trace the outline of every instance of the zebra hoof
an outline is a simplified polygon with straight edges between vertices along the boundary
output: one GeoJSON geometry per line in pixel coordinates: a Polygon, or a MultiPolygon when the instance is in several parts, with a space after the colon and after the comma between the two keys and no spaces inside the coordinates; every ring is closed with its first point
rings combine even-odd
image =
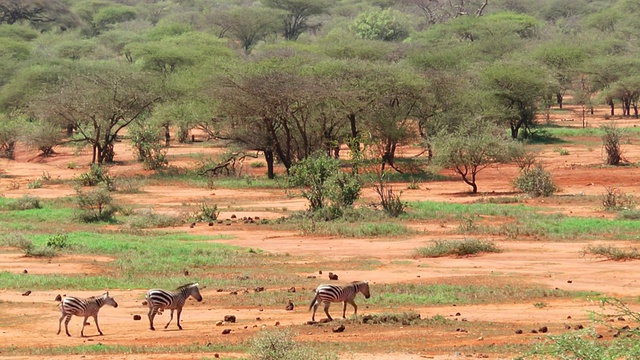
{"type": "Polygon", "coordinates": [[[150,330],[155,331],[155,328],[153,327],[151,327],[150,330]]]}

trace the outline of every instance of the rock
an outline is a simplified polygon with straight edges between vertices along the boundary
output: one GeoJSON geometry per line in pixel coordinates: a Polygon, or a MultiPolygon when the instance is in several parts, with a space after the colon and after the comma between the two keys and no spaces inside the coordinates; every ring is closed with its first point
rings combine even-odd
{"type": "Polygon", "coordinates": [[[583,326],[580,324],[576,325],[574,327],[575,330],[579,330],[583,329],[583,326]]]}
{"type": "Polygon", "coordinates": [[[523,334],[523,330],[519,329],[514,332],[517,334],[523,334]]]}
{"type": "Polygon", "coordinates": [[[454,315],[457,316],[461,316],[461,314],[462,313],[458,312],[454,315]]]}
{"type": "Polygon", "coordinates": [[[565,329],[568,330],[572,329],[571,328],[571,326],[569,325],[565,325],[565,329]]]}
{"type": "Polygon", "coordinates": [[[58,294],[55,299],[55,301],[62,301],[62,298],[60,294],[58,294]]]}
{"type": "Polygon", "coordinates": [[[288,289],[289,294],[290,293],[294,293],[296,292],[296,288],[294,287],[292,287],[288,289]]]}
{"type": "Polygon", "coordinates": [[[537,330],[541,333],[547,333],[548,331],[548,327],[546,326],[542,326],[544,327],[541,327],[537,330]]]}
{"type": "Polygon", "coordinates": [[[317,272],[321,275],[322,274],[322,270],[320,270],[317,272]]]}
{"type": "Polygon", "coordinates": [[[209,221],[208,226],[213,226],[214,224],[214,222],[210,222],[209,221]]]}
{"type": "Polygon", "coordinates": [[[234,291],[230,292],[230,295],[237,295],[238,294],[237,291],[234,291]]]}
{"type": "Polygon", "coordinates": [[[265,288],[261,286],[260,287],[256,287],[254,290],[256,291],[254,292],[260,292],[265,291],[265,288]]]}
{"type": "Polygon", "coordinates": [[[568,280],[567,283],[571,284],[572,282],[572,280],[568,280]]]}
{"type": "Polygon", "coordinates": [[[278,322],[277,320],[274,325],[277,326],[281,325],[280,324],[279,320],[278,322]]]}
{"type": "Polygon", "coordinates": [[[27,291],[23,293],[22,292],[22,296],[29,296],[32,292],[33,291],[29,290],[27,291]]]}
{"type": "Polygon", "coordinates": [[[133,320],[136,321],[142,320],[140,319],[142,318],[141,315],[137,315],[137,314],[133,316],[133,320]]]}
{"type": "Polygon", "coordinates": [[[238,217],[234,214],[232,214],[231,217],[231,219],[235,219],[238,217]]]}
{"type": "Polygon", "coordinates": [[[618,317],[617,320],[620,321],[625,321],[625,318],[623,317],[618,317]]]}
{"type": "Polygon", "coordinates": [[[148,303],[146,300],[142,302],[143,307],[144,306],[147,306],[148,304],[148,303]]]}
{"type": "Polygon", "coordinates": [[[603,337],[603,335],[601,334],[597,334],[596,338],[598,339],[602,339],[603,337]]]}
{"type": "Polygon", "coordinates": [[[25,268],[23,271],[24,274],[27,274],[28,272],[25,268]]]}
{"type": "Polygon", "coordinates": [[[338,280],[338,275],[331,272],[330,271],[328,275],[330,280],[338,280]]]}
{"type": "Polygon", "coordinates": [[[194,222],[190,224],[190,228],[194,228],[196,225],[196,223],[194,222]]]}
{"type": "Polygon", "coordinates": [[[225,290],[223,289],[220,288],[216,289],[216,292],[222,292],[225,290]]]}
{"type": "Polygon", "coordinates": [[[537,334],[538,332],[538,331],[534,329],[530,331],[532,332],[530,333],[537,334]]]}
{"type": "Polygon", "coordinates": [[[481,336],[476,339],[479,341],[481,341],[485,339],[481,336]]]}
{"type": "Polygon", "coordinates": [[[260,220],[260,217],[259,216],[255,216],[254,219],[255,220],[260,220]]]}
{"type": "Polygon", "coordinates": [[[235,323],[236,321],[236,316],[232,315],[225,315],[224,317],[224,321],[226,322],[235,323]]]}
{"type": "Polygon", "coordinates": [[[309,279],[314,279],[317,277],[314,275],[310,275],[306,277],[309,279]]]}
{"type": "Polygon", "coordinates": [[[309,325],[314,325],[318,323],[319,322],[313,321],[307,321],[306,324],[309,325]]]}
{"type": "Polygon", "coordinates": [[[220,320],[216,322],[215,325],[216,326],[221,326],[225,323],[224,322],[220,320]]]}
{"type": "Polygon", "coordinates": [[[231,329],[224,329],[222,332],[222,334],[227,335],[225,334],[229,334],[231,333],[231,329]]]}
{"type": "Polygon", "coordinates": [[[289,299],[288,303],[285,308],[286,311],[290,311],[294,310],[294,303],[290,300],[289,299]]]}
{"type": "Polygon", "coordinates": [[[220,355],[217,353],[215,353],[214,356],[214,358],[220,358],[220,355]]]}
{"type": "Polygon", "coordinates": [[[262,319],[260,317],[256,317],[256,321],[261,321],[262,319]]]}
{"type": "Polygon", "coordinates": [[[341,325],[338,326],[333,328],[332,331],[336,333],[343,332],[345,330],[345,326],[341,324],[341,325]]]}
{"type": "Polygon", "coordinates": [[[185,276],[189,276],[189,271],[188,270],[184,270],[184,274],[185,276]]]}
{"type": "Polygon", "coordinates": [[[333,320],[331,320],[328,318],[324,318],[320,320],[319,323],[328,323],[332,321],[333,320]]]}

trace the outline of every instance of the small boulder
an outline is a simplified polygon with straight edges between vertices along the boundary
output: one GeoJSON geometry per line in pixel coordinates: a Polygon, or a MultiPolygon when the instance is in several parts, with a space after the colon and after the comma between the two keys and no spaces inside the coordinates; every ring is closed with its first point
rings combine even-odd
{"type": "Polygon", "coordinates": [[[345,330],[345,326],[341,324],[341,325],[338,326],[333,328],[332,331],[336,333],[343,332],[345,330]]]}
{"type": "Polygon", "coordinates": [[[288,289],[289,294],[290,293],[294,293],[296,292],[296,288],[294,287],[292,287],[288,289]]]}
{"type": "Polygon", "coordinates": [[[330,280],[338,280],[338,275],[331,272],[330,271],[328,275],[330,280]]]}
{"type": "Polygon", "coordinates": [[[235,323],[236,321],[236,316],[232,315],[225,315],[224,317],[224,321],[226,322],[235,323]]]}
{"type": "Polygon", "coordinates": [[[548,331],[548,327],[546,326],[542,326],[544,327],[541,327],[537,330],[541,333],[547,333],[548,331]]]}
{"type": "Polygon", "coordinates": [[[294,303],[290,300],[289,299],[288,303],[285,308],[286,311],[290,311],[294,310],[294,303]]]}
{"type": "Polygon", "coordinates": [[[27,291],[23,293],[22,292],[22,296],[29,296],[32,292],[33,291],[29,290],[27,291]]]}
{"type": "Polygon", "coordinates": [[[254,290],[256,291],[254,292],[260,292],[265,291],[265,288],[261,286],[260,287],[256,287],[254,290]]]}
{"type": "Polygon", "coordinates": [[[141,315],[137,315],[137,314],[133,316],[133,320],[136,321],[142,320],[141,319],[141,315]]]}
{"type": "Polygon", "coordinates": [[[231,333],[231,329],[224,329],[222,332],[222,334],[227,335],[225,334],[229,334],[231,333]]]}

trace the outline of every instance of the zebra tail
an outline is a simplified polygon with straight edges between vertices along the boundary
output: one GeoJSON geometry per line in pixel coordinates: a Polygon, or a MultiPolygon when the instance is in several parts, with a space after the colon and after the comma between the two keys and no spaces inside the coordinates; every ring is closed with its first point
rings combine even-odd
{"type": "Polygon", "coordinates": [[[311,302],[309,308],[309,312],[312,309],[317,300],[318,296],[318,292],[316,290],[315,295],[311,302]]]}

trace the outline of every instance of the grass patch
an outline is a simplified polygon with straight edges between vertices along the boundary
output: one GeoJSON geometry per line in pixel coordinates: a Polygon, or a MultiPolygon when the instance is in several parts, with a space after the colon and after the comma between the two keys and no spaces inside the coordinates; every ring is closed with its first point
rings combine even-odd
{"type": "Polygon", "coordinates": [[[413,311],[398,313],[386,313],[370,315],[365,315],[359,320],[364,324],[400,324],[405,326],[414,325],[421,325],[423,321],[421,318],[420,314],[413,311]]]}
{"type": "Polygon", "coordinates": [[[142,346],[112,345],[107,345],[100,343],[90,345],[68,346],[42,347],[33,346],[31,347],[1,347],[0,352],[5,356],[57,356],[62,355],[125,354],[154,354],[177,353],[201,353],[220,352],[224,351],[229,352],[242,352],[245,348],[241,345],[235,345],[228,343],[204,345],[194,344],[189,345],[151,346],[146,345],[142,346]]]}
{"type": "Polygon", "coordinates": [[[460,240],[435,240],[431,246],[417,248],[414,253],[415,256],[420,257],[433,257],[456,256],[465,256],[483,253],[496,253],[502,251],[491,241],[486,241],[470,238],[460,240]]]}
{"type": "Polygon", "coordinates": [[[630,248],[624,249],[611,245],[596,245],[594,246],[589,246],[584,249],[583,255],[591,255],[617,261],[635,260],[640,259],[640,252],[635,248],[630,248]]]}
{"type": "Polygon", "coordinates": [[[393,223],[376,223],[354,224],[348,224],[337,222],[325,222],[323,223],[316,223],[316,229],[312,232],[316,234],[338,236],[356,238],[383,237],[394,237],[410,235],[416,232],[403,224],[393,223]]]}
{"type": "Polygon", "coordinates": [[[372,295],[368,302],[380,306],[396,306],[401,305],[405,306],[430,305],[447,305],[454,304],[461,305],[495,303],[501,303],[524,302],[547,297],[564,298],[597,295],[593,293],[572,292],[536,287],[529,287],[516,284],[507,284],[502,286],[474,285],[430,284],[398,284],[385,284],[377,285],[371,289],[372,295]]]}
{"type": "Polygon", "coordinates": [[[144,209],[142,210],[136,211],[131,215],[127,217],[126,223],[130,228],[139,229],[173,227],[181,225],[187,221],[186,216],[182,215],[177,215],[158,213],[150,209],[144,209]]]}
{"type": "Polygon", "coordinates": [[[524,204],[510,205],[490,203],[459,204],[453,203],[439,202],[422,201],[418,202],[408,202],[407,214],[400,216],[402,218],[428,220],[431,219],[449,219],[453,218],[458,219],[469,216],[476,215],[503,216],[518,217],[533,213],[540,209],[525,206],[524,204]]]}
{"type": "Polygon", "coordinates": [[[1,208],[14,211],[17,210],[21,210],[38,209],[42,208],[41,201],[39,197],[26,194],[22,196],[22,197],[8,201],[0,205],[1,208]]]}
{"type": "Polygon", "coordinates": [[[583,331],[566,333],[556,336],[550,336],[545,343],[536,346],[535,349],[525,356],[516,358],[520,360],[529,359],[538,359],[540,355],[545,358],[562,359],[583,359],[598,360],[621,359],[640,359],[640,342],[635,338],[620,337],[609,341],[605,341],[597,339],[597,334],[594,329],[588,329],[583,331]]]}

